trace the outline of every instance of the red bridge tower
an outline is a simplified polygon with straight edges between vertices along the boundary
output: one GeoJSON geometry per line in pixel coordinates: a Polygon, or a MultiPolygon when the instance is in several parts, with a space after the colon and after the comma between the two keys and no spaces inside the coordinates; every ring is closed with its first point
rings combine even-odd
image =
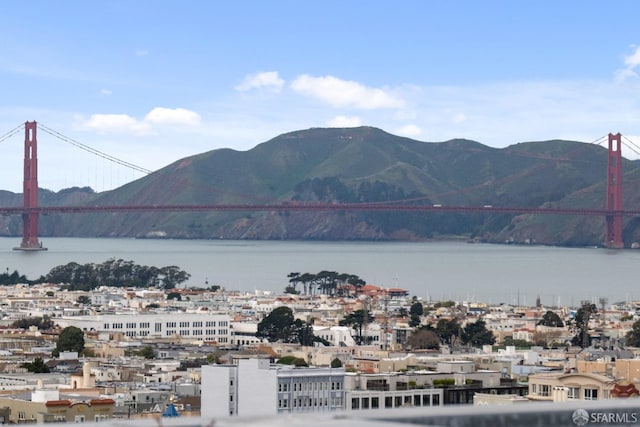
{"type": "Polygon", "coordinates": [[[37,251],[46,250],[38,239],[38,228],[39,212],[37,211],[38,205],[38,182],[37,178],[38,174],[37,163],[37,122],[25,122],[24,165],[23,198],[23,206],[25,210],[22,214],[23,230],[23,238],[19,247],[14,248],[14,250],[37,251]]]}
{"type": "Polygon", "coordinates": [[[608,212],[606,215],[606,232],[604,245],[610,248],[619,249],[624,247],[622,231],[622,178],[621,133],[614,135],[609,132],[608,139],[608,156],[607,179],[606,202],[606,209],[608,212]]]}

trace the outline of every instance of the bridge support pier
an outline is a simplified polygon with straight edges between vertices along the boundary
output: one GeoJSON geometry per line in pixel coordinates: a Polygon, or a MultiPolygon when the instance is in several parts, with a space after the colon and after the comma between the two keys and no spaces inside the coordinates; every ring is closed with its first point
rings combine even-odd
{"type": "Polygon", "coordinates": [[[19,247],[14,247],[14,250],[31,251],[39,251],[46,250],[38,239],[38,219],[39,221],[38,202],[37,137],[37,122],[25,122],[24,164],[23,199],[23,204],[24,210],[22,214],[23,232],[23,236],[22,241],[19,247]]]}
{"type": "Polygon", "coordinates": [[[622,220],[622,178],[621,133],[614,135],[610,133],[608,136],[608,156],[607,179],[606,202],[606,221],[605,246],[609,248],[618,249],[624,248],[622,220]]]}

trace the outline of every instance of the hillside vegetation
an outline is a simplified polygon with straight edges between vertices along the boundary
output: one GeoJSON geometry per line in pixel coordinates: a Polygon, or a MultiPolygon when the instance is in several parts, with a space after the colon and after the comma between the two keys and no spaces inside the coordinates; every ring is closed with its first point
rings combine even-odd
{"type": "MultiPolygon", "coordinates": [[[[503,149],[492,148],[474,141],[458,139],[437,143],[424,142],[396,136],[372,127],[341,129],[316,128],[283,134],[246,151],[219,149],[181,159],[149,175],[109,192],[95,193],[87,188],[74,188],[55,193],[41,189],[40,204],[82,205],[259,204],[289,202],[355,203],[410,200],[417,204],[537,207],[546,206],[604,208],[607,150],[599,146],[563,140],[519,143],[503,149]]],[[[227,212],[159,213],[54,214],[40,219],[41,236],[133,237],[146,238],[374,240],[415,240],[458,237],[494,242],[510,241],[560,245],[600,245],[604,235],[604,218],[553,216],[383,212],[227,212]]],[[[624,208],[640,207],[639,170],[636,162],[624,161],[624,208]]],[[[0,233],[9,237],[20,234],[20,217],[2,217],[0,221],[0,233]]],[[[625,243],[640,240],[637,220],[625,219],[625,243]]],[[[0,191],[0,205],[21,206],[21,195],[0,191]]]]}

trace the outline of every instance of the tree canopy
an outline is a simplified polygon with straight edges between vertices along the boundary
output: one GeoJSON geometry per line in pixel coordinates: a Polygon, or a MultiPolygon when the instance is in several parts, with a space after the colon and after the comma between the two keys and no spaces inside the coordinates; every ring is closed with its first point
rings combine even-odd
{"type": "Polygon", "coordinates": [[[284,356],[276,361],[277,364],[293,365],[297,367],[308,367],[308,364],[304,359],[289,355],[288,356],[284,356]]]}
{"type": "Polygon", "coordinates": [[[333,271],[323,270],[315,274],[307,273],[292,272],[287,275],[289,279],[289,285],[285,288],[285,292],[291,294],[296,294],[301,293],[306,294],[312,294],[316,291],[326,295],[332,295],[344,296],[350,294],[358,294],[359,290],[367,283],[357,275],[344,273],[340,273],[333,271]],[[303,289],[298,290],[297,286],[301,284],[303,289]]]}
{"type": "Polygon", "coordinates": [[[563,327],[564,323],[558,314],[550,310],[548,310],[543,316],[541,320],[537,323],[540,325],[550,327],[563,327]]]}
{"type": "Polygon", "coordinates": [[[414,302],[411,306],[409,312],[410,318],[409,322],[409,326],[414,327],[420,325],[420,318],[424,313],[424,308],[421,302],[414,302]]]}
{"type": "Polygon", "coordinates": [[[6,285],[23,284],[27,283],[31,284],[32,282],[27,279],[26,276],[22,275],[15,270],[10,274],[8,267],[5,273],[0,274],[0,285],[6,285]]]}
{"type": "Polygon", "coordinates": [[[123,287],[161,287],[165,289],[172,289],[185,282],[190,278],[190,274],[175,266],[168,266],[160,268],[137,265],[132,261],[112,258],[101,264],[88,263],[80,264],[73,262],[55,267],[43,278],[47,283],[63,284],[68,290],[92,290],[100,286],[123,287]]]}
{"type": "Polygon", "coordinates": [[[407,340],[407,346],[414,350],[421,349],[438,349],[441,343],[440,338],[432,327],[423,327],[419,328],[412,333],[407,340]]]}
{"type": "Polygon", "coordinates": [[[592,315],[598,312],[595,304],[587,302],[584,302],[581,307],[577,311],[573,320],[572,325],[576,332],[576,334],[572,340],[572,344],[584,348],[590,346],[589,325],[589,321],[592,315]]]}
{"type": "Polygon", "coordinates": [[[457,318],[449,319],[442,318],[438,320],[435,329],[436,333],[444,344],[451,346],[455,345],[457,342],[461,332],[461,328],[457,318]]]}
{"type": "Polygon", "coordinates": [[[347,315],[339,322],[340,326],[349,326],[357,332],[356,340],[357,344],[368,344],[364,342],[362,331],[365,324],[372,322],[374,318],[372,314],[367,310],[360,309],[352,312],[347,315]]]}
{"type": "Polygon", "coordinates": [[[495,338],[492,332],[486,328],[485,320],[479,319],[476,322],[467,324],[462,330],[461,336],[463,345],[470,345],[474,347],[479,347],[486,344],[495,344],[495,338]]]}
{"type": "Polygon", "coordinates": [[[28,329],[32,326],[36,326],[40,330],[48,330],[54,328],[54,323],[49,316],[45,316],[41,317],[31,317],[19,319],[13,322],[11,325],[12,328],[23,329],[28,329]]]}
{"type": "Polygon", "coordinates": [[[49,373],[50,371],[49,367],[45,363],[43,359],[39,357],[36,357],[33,362],[26,362],[21,364],[21,367],[26,368],[28,372],[39,373],[49,373]]]}
{"type": "Polygon", "coordinates": [[[311,346],[317,340],[313,333],[313,329],[311,325],[299,319],[295,319],[293,312],[289,307],[283,306],[275,309],[259,323],[256,337],[261,338],[265,338],[270,342],[298,343],[305,346],[311,346]]]}
{"type": "Polygon", "coordinates": [[[626,340],[625,345],[633,347],[640,347],[640,320],[633,322],[632,328],[626,335],[626,340]]]}
{"type": "Polygon", "coordinates": [[[81,354],[84,349],[85,342],[83,331],[79,328],[74,326],[70,326],[63,329],[60,333],[55,348],[52,353],[53,357],[58,357],[62,351],[63,352],[72,351],[81,354]]]}

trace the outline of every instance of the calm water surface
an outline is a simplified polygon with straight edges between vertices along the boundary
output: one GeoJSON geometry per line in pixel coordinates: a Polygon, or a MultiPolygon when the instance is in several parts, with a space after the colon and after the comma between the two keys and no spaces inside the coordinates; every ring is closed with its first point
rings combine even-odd
{"type": "Polygon", "coordinates": [[[228,289],[245,291],[262,290],[281,292],[288,283],[287,274],[291,272],[314,273],[325,270],[356,274],[371,284],[408,289],[410,294],[426,298],[533,304],[538,295],[546,305],[578,305],[580,300],[606,297],[611,302],[639,299],[638,274],[640,263],[640,251],[627,250],[585,249],[475,244],[451,242],[401,243],[241,241],[44,238],[43,242],[48,251],[30,253],[11,250],[21,242],[19,238],[0,238],[0,270],[17,270],[31,279],[44,275],[53,267],[71,262],[86,263],[100,263],[112,258],[119,258],[140,264],[159,267],[176,265],[192,274],[188,286],[220,285],[228,289]]]}

